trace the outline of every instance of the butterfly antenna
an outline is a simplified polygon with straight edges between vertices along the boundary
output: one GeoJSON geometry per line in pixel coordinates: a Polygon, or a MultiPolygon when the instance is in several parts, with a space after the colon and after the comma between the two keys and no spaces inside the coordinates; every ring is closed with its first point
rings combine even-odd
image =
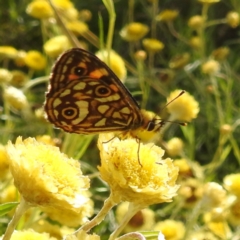
{"type": "Polygon", "coordinates": [[[166,104],[161,110],[165,109],[165,108],[178,98],[186,92],[183,90],[177,95],[177,96],[170,101],[166,103],[166,104]]]}

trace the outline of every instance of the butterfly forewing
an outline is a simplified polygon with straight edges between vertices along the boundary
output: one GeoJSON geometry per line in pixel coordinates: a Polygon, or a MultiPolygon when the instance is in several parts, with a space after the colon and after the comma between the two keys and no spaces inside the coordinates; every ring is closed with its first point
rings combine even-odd
{"type": "Polygon", "coordinates": [[[74,48],[63,54],[57,61],[53,68],[50,80],[49,92],[46,95],[45,110],[50,122],[68,132],[88,134],[93,133],[124,131],[137,128],[142,124],[142,116],[139,108],[136,102],[122,83],[117,77],[109,68],[109,67],[95,56],[84,50],[74,48]]]}

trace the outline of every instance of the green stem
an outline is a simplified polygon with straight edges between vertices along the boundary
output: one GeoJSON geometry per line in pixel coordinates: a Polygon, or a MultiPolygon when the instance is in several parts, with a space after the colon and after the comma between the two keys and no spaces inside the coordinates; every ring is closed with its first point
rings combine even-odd
{"type": "Polygon", "coordinates": [[[127,224],[136,213],[142,209],[139,205],[135,205],[134,203],[129,203],[128,211],[127,212],[120,224],[118,228],[111,234],[109,240],[113,240],[117,238],[117,237],[123,230],[127,224]]]}
{"type": "Polygon", "coordinates": [[[30,207],[27,203],[22,197],[20,203],[18,206],[14,215],[12,219],[9,223],[6,231],[4,235],[2,240],[10,240],[13,232],[15,229],[18,222],[22,216],[30,207]]]}
{"type": "Polygon", "coordinates": [[[99,224],[103,221],[105,217],[108,213],[116,204],[113,199],[111,195],[106,199],[102,208],[96,216],[90,221],[86,223],[80,228],[75,232],[75,236],[81,230],[83,230],[87,232],[89,231],[95,226],[99,224]]]}

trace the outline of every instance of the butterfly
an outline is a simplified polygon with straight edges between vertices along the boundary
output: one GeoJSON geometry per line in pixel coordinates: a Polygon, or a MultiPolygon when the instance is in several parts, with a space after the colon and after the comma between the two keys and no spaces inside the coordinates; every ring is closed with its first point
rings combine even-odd
{"type": "Polygon", "coordinates": [[[124,85],[107,65],[93,54],[85,50],[78,48],[74,48],[67,51],[60,56],[53,67],[50,77],[50,81],[44,106],[48,120],[57,127],[62,129],[67,132],[82,134],[95,134],[111,132],[119,132],[125,134],[141,128],[147,131],[158,131],[163,122],[158,120],[154,117],[149,117],[145,110],[141,110],[135,99],[124,85]]]}

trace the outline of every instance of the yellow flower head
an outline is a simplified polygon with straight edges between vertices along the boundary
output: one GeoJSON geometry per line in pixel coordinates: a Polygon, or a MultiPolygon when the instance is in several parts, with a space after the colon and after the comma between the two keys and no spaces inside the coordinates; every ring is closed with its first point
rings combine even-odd
{"type": "Polygon", "coordinates": [[[227,47],[221,47],[216,49],[212,52],[211,56],[212,55],[214,59],[218,61],[222,61],[226,59],[227,59],[228,56],[230,52],[230,49],[227,47]]]}
{"type": "Polygon", "coordinates": [[[140,144],[134,139],[119,140],[117,137],[109,141],[112,138],[106,134],[99,135],[98,146],[100,150],[101,164],[99,169],[102,179],[106,181],[110,186],[112,195],[116,204],[122,201],[127,201],[144,207],[152,204],[164,202],[170,202],[176,194],[178,187],[175,183],[178,175],[178,169],[174,165],[171,159],[162,159],[164,152],[160,147],[155,146],[152,144],[140,144]],[[138,159],[141,162],[140,166],[138,159]]]}
{"type": "Polygon", "coordinates": [[[26,97],[22,91],[14,87],[10,86],[11,87],[6,88],[4,92],[4,98],[5,100],[10,106],[11,107],[17,110],[23,110],[27,108],[28,106],[27,98],[26,97]]]}
{"type": "Polygon", "coordinates": [[[200,3],[205,4],[210,4],[208,5],[213,4],[218,2],[221,0],[198,0],[200,3]]]}
{"type": "Polygon", "coordinates": [[[143,45],[146,50],[146,51],[156,53],[154,52],[158,52],[160,51],[164,48],[164,44],[160,41],[156,39],[150,38],[145,38],[147,39],[143,39],[142,44],[143,42],[143,45]]]}
{"type": "Polygon", "coordinates": [[[166,220],[157,223],[154,228],[155,231],[161,231],[167,240],[182,240],[184,236],[186,230],[184,225],[183,223],[179,221],[170,220],[166,220]]]}
{"type": "Polygon", "coordinates": [[[51,236],[47,233],[38,233],[34,231],[31,229],[27,230],[19,231],[15,231],[11,237],[11,240],[34,240],[32,239],[37,240],[58,240],[54,237],[49,237],[51,236]]]}
{"type": "Polygon", "coordinates": [[[227,22],[230,27],[234,28],[238,27],[240,22],[239,14],[238,12],[234,12],[232,11],[228,13],[226,17],[227,22]]]}
{"type": "MultiPolygon", "coordinates": [[[[124,61],[121,56],[117,54],[114,50],[111,50],[110,53],[109,66],[111,69],[123,83],[125,79],[126,78],[127,72],[124,61]]],[[[98,58],[108,64],[108,54],[106,50],[101,50],[97,52],[96,55],[98,58]]]]}
{"type": "Polygon", "coordinates": [[[207,61],[202,65],[201,69],[204,74],[212,75],[216,73],[220,70],[220,66],[219,62],[218,62],[215,60],[211,59],[207,61]]]}
{"type": "Polygon", "coordinates": [[[223,182],[224,182],[224,186],[231,194],[235,195],[240,198],[240,174],[238,173],[234,174],[232,174],[225,176],[223,182]]]}
{"type": "Polygon", "coordinates": [[[175,20],[179,14],[180,13],[176,10],[172,10],[166,9],[168,10],[165,10],[160,13],[156,16],[156,20],[159,21],[169,22],[175,20]]]}
{"type": "Polygon", "coordinates": [[[3,145],[0,144],[0,178],[1,180],[6,176],[9,171],[9,163],[7,154],[6,149],[3,145]]]}
{"type": "Polygon", "coordinates": [[[32,50],[32,51],[27,52],[26,56],[25,57],[25,64],[30,68],[34,70],[43,70],[46,66],[47,63],[46,59],[40,52],[32,50]]]}
{"type": "MultiPolygon", "coordinates": [[[[141,231],[150,231],[155,223],[155,212],[152,210],[148,208],[144,208],[135,214],[125,227],[123,231],[126,233],[130,232],[141,231]]],[[[119,224],[120,223],[121,223],[124,217],[127,213],[129,210],[129,203],[127,202],[123,202],[117,206],[116,213],[116,218],[119,224]]]]}
{"type": "Polygon", "coordinates": [[[229,209],[228,216],[228,220],[231,224],[231,225],[235,226],[239,226],[240,224],[240,198],[236,198],[232,204],[231,205],[229,209]]]}
{"type": "MultiPolygon", "coordinates": [[[[70,227],[76,227],[83,224],[88,221],[88,217],[89,218],[93,215],[94,211],[93,207],[93,203],[90,199],[88,202],[84,204],[79,208],[77,212],[70,209],[58,209],[50,207],[42,208],[45,214],[46,213],[49,218],[62,224],[63,225],[70,227]]],[[[89,191],[88,193],[87,190],[83,195],[87,197],[89,197],[91,195],[89,191]]]]}
{"type": "Polygon", "coordinates": [[[203,195],[204,207],[208,209],[219,207],[221,205],[226,202],[226,192],[223,188],[222,186],[217,183],[213,182],[209,182],[205,184],[203,188],[203,195]]]}
{"type": "Polygon", "coordinates": [[[0,68],[0,84],[4,83],[5,84],[9,83],[11,81],[12,77],[12,73],[6,69],[4,68],[0,68]]]}
{"type": "Polygon", "coordinates": [[[196,30],[200,29],[203,25],[204,21],[203,17],[199,15],[194,15],[196,16],[192,16],[189,20],[188,22],[188,26],[193,29],[196,30]]]}
{"type": "Polygon", "coordinates": [[[65,51],[71,47],[71,45],[68,39],[65,35],[61,35],[54,37],[45,42],[44,46],[44,50],[47,55],[54,58],[58,57],[61,53],[65,51]]]}
{"type": "Polygon", "coordinates": [[[10,83],[13,86],[17,88],[21,87],[25,86],[24,85],[27,81],[27,77],[25,73],[21,71],[17,70],[13,70],[15,71],[12,71],[12,77],[10,83]]]}
{"type": "Polygon", "coordinates": [[[88,25],[82,21],[76,20],[75,21],[71,21],[66,23],[66,27],[76,35],[81,35],[87,32],[88,30],[88,25]]]}
{"type": "Polygon", "coordinates": [[[189,62],[190,58],[190,55],[188,53],[184,53],[184,54],[174,56],[170,61],[169,63],[169,67],[172,69],[181,69],[185,67],[189,62]]]}
{"type": "Polygon", "coordinates": [[[0,57],[15,58],[17,54],[18,50],[11,46],[0,46],[0,57]]]}
{"type": "Polygon", "coordinates": [[[33,17],[40,19],[52,17],[53,15],[53,11],[48,1],[42,0],[35,0],[28,4],[26,11],[27,13],[28,14],[33,17]]]}
{"type": "Polygon", "coordinates": [[[167,142],[167,154],[168,152],[169,156],[174,157],[181,155],[181,154],[183,150],[183,145],[184,147],[183,141],[179,138],[175,137],[171,139],[167,142]]]}
{"type": "Polygon", "coordinates": [[[132,22],[124,27],[120,32],[120,36],[125,40],[130,42],[135,41],[137,41],[144,37],[148,32],[149,31],[149,27],[147,25],[137,22],[132,22]]]}
{"type": "Polygon", "coordinates": [[[192,174],[192,170],[191,168],[186,160],[186,159],[181,158],[183,159],[178,159],[174,160],[174,165],[178,167],[179,169],[179,177],[183,178],[187,178],[192,177],[193,173],[192,174]]]}
{"type": "MultiPolygon", "coordinates": [[[[199,106],[198,102],[194,99],[195,98],[188,93],[186,91],[184,94],[172,102],[167,107],[168,111],[171,115],[171,119],[173,120],[177,120],[190,122],[192,119],[196,118],[199,112],[199,106]]],[[[169,102],[173,99],[178,95],[180,94],[181,90],[176,90],[172,92],[171,92],[167,100],[169,102]]]]}
{"type": "Polygon", "coordinates": [[[79,162],[73,159],[66,158],[68,157],[60,152],[58,148],[38,142],[32,138],[28,138],[23,141],[21,137],[18,137],[15,144],[8,143],[7,149],[10,167],[14,180],[15,185],[26,202],[33,205],[38,205],[44,207],[52,207],[70,210],[77,212],[81,211],[82,205],[86,204],[89,200],[86,192],[89,187],[89,179],[82,175],[79,162]]]}
{"type": "Polygon", "coordinates": [[[195,36],[191,38],[190,37],[189,43],[191,47],[197,50],[201,48],[202,45],[202,41],[200,37],[196,36],[195,36]]]}

